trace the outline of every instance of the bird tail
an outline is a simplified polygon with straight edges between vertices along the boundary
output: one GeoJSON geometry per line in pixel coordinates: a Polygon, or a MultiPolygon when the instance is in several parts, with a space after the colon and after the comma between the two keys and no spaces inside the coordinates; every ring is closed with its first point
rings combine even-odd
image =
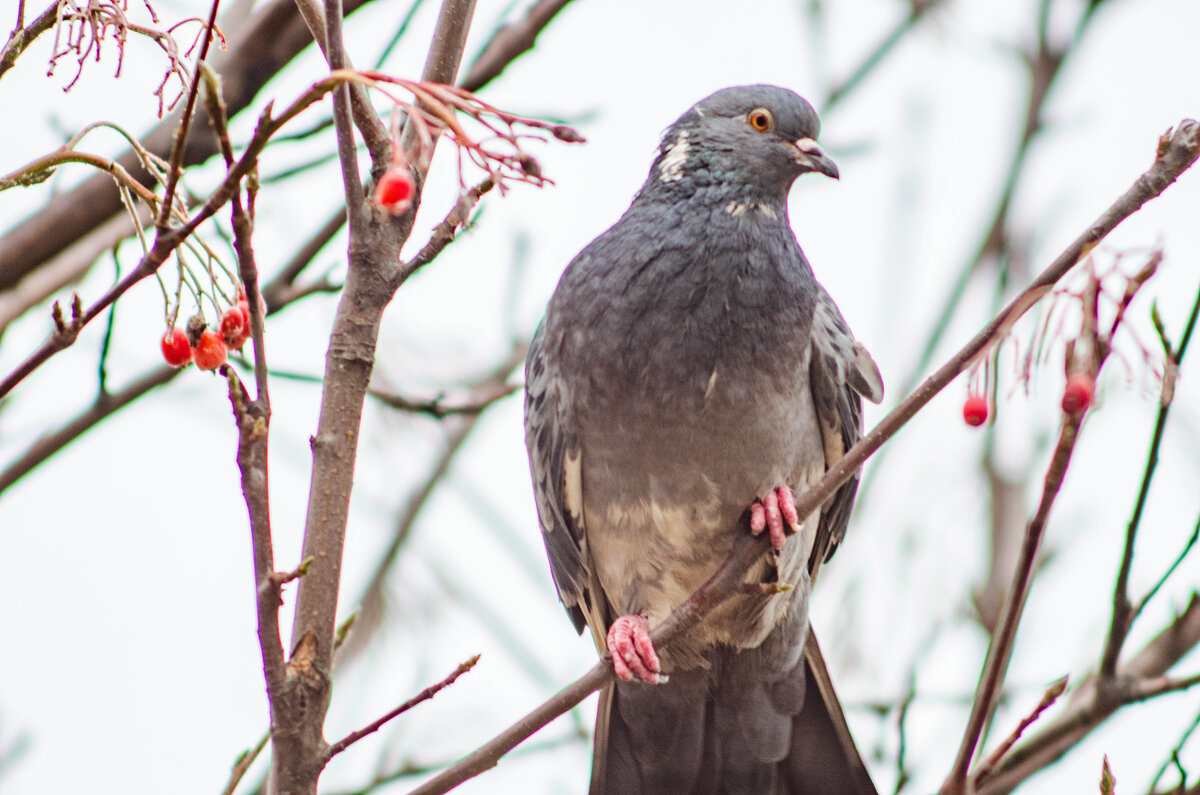
{"type": "Polygon", "coordinates": [[[766,671],[763,649],[715,650],[709,653],[710,668],[674,672],[664,685],[618,682],[602,691],[596,726],[591,795],[633,795],[637,793],[745,793],[784,795],[877,795],[852,738],[815,637],[809,632],[801,656],[798,648],[791,665],[766,671]]]}

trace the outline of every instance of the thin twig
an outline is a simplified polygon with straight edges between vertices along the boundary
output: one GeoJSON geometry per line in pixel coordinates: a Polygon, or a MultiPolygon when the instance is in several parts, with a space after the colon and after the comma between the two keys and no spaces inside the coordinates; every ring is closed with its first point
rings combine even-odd
{"type": "Polygon", "coordinates": [[[468,222],[471,213],[481,197],[493,188],[494,182],[491,175],[462,195],[444,219],[433,231],[429,240],[414,257],[397,270],[395,277],[398,284],[437,257],[455,238],[459,229],[468,222]]]}
{"type": "Polygon", "coordinates": [[[459,677],[472,669],[480,659],[480,655],[476,654],[461,664],[441,681],[424,689],[419,693],[363,728],[355,731],[330,746],[326,758],[331,758],[341,752],[354,743],[375,732],[388,722],[422,702],[430,699],[443,689],[453,684],[459,677]]]}
{"type": "Polygon", "coordinates": [[[1059,439],[1046,474],[1040,504],[1027,528],[1013,580],[988,652],[980,682],[955,763],[941,789],[942,795],[959,795],[967,790],[967,773],[986,719],[996,699],[1006,672],[1017,630],[1027,597],[1036,559],[1051,508],[1061,488],[1078,436],[1079,428],[1083,418],[1082,414],[1075,416],[1065,416],[1059,439]]]}
{"type": "Polygon", "coordinates": [[[18,19],[18,27],[10,34],[9,38],[0,53],[0,77],[13,66],[18,58],[36,38],[53,27],[57,18],[58,2],[54,2],[27,26],[21,27],[18,19]]]}
{"type": "Polygon", "coordinates": [[[231,772],[230,778],[222,792],[222,795],[233,795],[245,774],[253,763],[265,748],[270,739],[270,733],[268,732],[263,735],[255,746],[242,753],[238,758],[231,772]]]}
{"type": "Polygon", "coordinates": [[[493,35],[472,63],[459,85],[466,90],[474,92],[499,76],[508,64],[534,47],[538,36],[556,15],[568,4],[571,0],[539,0],[526,13],[520,21],[500,27],[493,35]]]}
{"type": "Polygon", "coordinates": [[[212,0],[209,16],[205,25],[183,113],[175,130],[163,200],[159,210],[157,225],[161,233],[167,229],[176,189],[182,173],[183,159],[200,83],[200,73],[211,43],[220,0],[212,0]]]}
{"type": "Polygon", "coordinates": [[[859,63],[851,73],[829,92],[822,109],[823,115],[850,95],[886,58],[895,47],[923,18],[926,14],[940,4],[940,0],[922,0],[911,3],[909,14],[901,20],[896,25],[859,63]]]}
{"type": "MultiPolygon", "coordinates": [[[[1183,747],[1191,736],[1200,725],[1200,712],[1198,712],[1189,727],[1185,730],[1173,749],[1169,757],[1160,767],[1150,785],[1148,792],[1157,793],[1158,783],[1172,765],[1178,766],[1178,758],[1183,747]]],[[[1186,783],[1186,777],[1181,775],[1181,780],[1176,790],[1181,790],[1186,783]]]]}
{"type": "Polygon", "coordinates": [[[1200,642],[1200,596],[1194,594],[1190,602],[1175,619],[1135,655],[1119,666],[1116,677],[1119,687],[1101,687],[1098,675],[1093,674],[1077,686],[1061,713],[1044,724],[1035,734],[1021,742],[978,784],[976,795],[999,795],[1010,792],[1018,784],[1059,759],[1122,706],[1141,699],[1137,684],[1161,677],[1200,642]]]}
{"type": "Polygon", "coordinates": [[[425,414],[436,419],[442,419],[449,416],[466,415],[478,415],[495,403],[521,389],[519,384],[504,383],[496,386],[486,393],[472,395],[469,399],[459,402],[447,402],[440,396],[430,400],[418,400],[375,389],[368,391],[371,397],[395,409],[420,414],[425,414]]]}
{"type": "Polygon", "coordinates": [[[1135,607],[1130,623],[1140,615],[1146,606],[1162,587],[1195,546],[1200,539],[1200,515],[1198,515],[1193,531],[1189,538],[1173,562],[1155,583],[1139,601],[1135,607]]]}
{"type": "MultiPolygon", "coordinates": [[[[363,188],[359,173],[350,104],[350,86],[343,82],[332,93],[334,123],[340,167],[352,241],[356,234],[361,234],[365,211],[363,188]]],[[[324,48],[331,72],[347,68],[347,59],[342,33],[342,0],[325,0],[325,10],[324,48]]]]}
{"type": "MultiPolygon", "coordinates": [[[[1101,675],[1110,679],[1114,676],[1122,647],[1134,620],[1144,604],[1134,607],[1129,596],[1129,582],[1136,539],[1140,523],[1159,459],[1159,453],[1168,417],[1173,404],[1168,393],[1174,390],[1169,376],[1163,380],[1163,399],[1160,403],[1141,481],[1130,519],[1127,525],[1123,551],[1114,587],[1111,621],[1100,663],[1101,675]]],[[[1177,372],[1187,351],[1200,311],[1200,291],[1199,289],[1177,349],[1172,350],[1164,338],[1168,371],[1177,372]]]]}
{"type": "Polygon", "coordinates": [[[1069,678],[1064,676],[1049,687],[1033,710],[1019,722],[1017,726],[1009,735],[988,757],[976,770],[972,771],[972,780],[976,787],[986,777],[1016,743],[1028,727],[1032,725],[1041,715],[1044,711],[1057,702],[1067,688],[1069,678]]]}
{"type": "Polygon", "coordinates": [[[108,393],[61,427],[37,440],[17,459],[0,471],[0,494],[35,468],[103,420],[136,400],[148,392],[171,381],[182,371],[163,365],[154,368],[135,379],[118,391],[108,393]]]}
{"type": "Polygon", "coordinates": [[[262,286],[262,296],[271,310],[285,302],[285,295],[296,280],[312,262],[323,248],[330,243],[346,223],[346,212],[344,206],[339,206],[313,236],[309,238],[297,252],[271,280],[262,286]]]}
{"type": "Polygon", "coordinates": [[[101,171],[109,173],[118,184],[134,193],[150,206],[158,206],[158,197],[148,188],[132,177],[126,169],[117,162],[100,156],[74,150],[65,146],[31,161],[0,178],[0,190],[31,184],[47,176],[55,167],[68,163],[78,163],[90,165],[101,171]]]}

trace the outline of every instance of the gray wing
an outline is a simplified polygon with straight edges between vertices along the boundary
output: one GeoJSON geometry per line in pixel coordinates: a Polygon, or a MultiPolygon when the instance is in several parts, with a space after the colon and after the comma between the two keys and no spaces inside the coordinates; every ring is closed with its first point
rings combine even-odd
{"type": "MultiPolygon", "coordinates": [[[[861,397],[878,404],[883,399],[883,383],[878,368],[869,353],[854,337],[829,295],[818,284],[818,297],[814,313],[811,338],[812,350],[810,377],[813,400],[820,422],[827,469],[835,464],[862,437],[861,397]]],[[[845,534],[859,481],[857,472],[823,506],[817,537],[809,567],[813,571],[832,556],[845,534]]]]}
{"type": "Polygon", "coordinates": [[[526,442],[534,488],[535,501],[553,578],[560,598],[578,631],[583,631],[591,602],[587,587],[589,575],[584,552],[585,540],[582,515],[581,450],[575,433],[570,401],[555,366],[552,351],[548,350],[546,325],[544,321],[534,336],[527,356],[525,372],[526,384],[524,411],[526,442]]]}

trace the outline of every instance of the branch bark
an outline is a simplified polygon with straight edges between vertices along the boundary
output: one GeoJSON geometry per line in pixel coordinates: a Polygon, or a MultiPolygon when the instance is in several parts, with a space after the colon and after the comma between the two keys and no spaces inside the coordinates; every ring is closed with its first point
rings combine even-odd
{"type": "Polygon", "coordinates": [[[459,85],[469,91],[473,92],[500,76],[505,68],[515,59],[534,47],[538,36],[556,15],[568,4],[571,0],[540,0],[528,10],[521,22],[503,26],[496,32],[480,54],[470,66],[468,72],[459,85]]]}
{"type": "Polygon", "coordinates": [[[1098,678],[1095,674],[1085,680],[1071,696],[1064,710],[1006,756],[988,776],[984,777],[976,790],[976,795],[1000,795],[1007,793],[1036,773],[1059,759],[1122,706],[1141,700],[1145,697],[1133,684],[1161,677],[1200,642],[1200,596],[1195,595],[1177,618],[1128,662],[1118,667],[1117,681],[1130,684],[1127,688],[1107,692],[1097,686],[1098,678]]]}
{"type": "MultiPolygon", "coordinates": [[[[391,277],[402,245],[411,231],[413,212],[394,220],[364,200],[346,177],[350,225],[349,264],[346,283],[334,321],[328,352],[318,427],[312,439],[313,465],[302,556],[314,562],[299,585],[292,634],[297,643],[289,668],[299,664],[305,675],[289,677],[286,698],[288,703],[287,732],[275,734],[271,787],[278,792],[315,793],[318,776],[328,757],[322,728],[330,699],[334,635],[342,559],[363,405],[368,390],[382,313],[400,283],[391,277]]],[[[475,0],[445,0],[425,67],[425,80],[452,82],[459,64],[475,0]]],[[[347,134],[344,119],[339,124],[339,140],[345,164],[347,134]]],[[[326,17],[341,16],[337,0],[328,0],[326,17]]],[[[327,29],[330,54],[336,52],[336,26],[327,29]]],[[[345,94],[338,102],[345,108],[348,98],[345,94]]]]}

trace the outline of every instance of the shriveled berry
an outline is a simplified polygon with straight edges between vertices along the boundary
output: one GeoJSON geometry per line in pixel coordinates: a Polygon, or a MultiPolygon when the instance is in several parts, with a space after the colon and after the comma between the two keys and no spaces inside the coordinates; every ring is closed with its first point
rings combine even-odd
{"type": "Polygon", "coordinates": [[[987,420],[989,411],[988,402],[985,396],[981,395],[969,395],[963,405],[963,418],[966,423],[973,427],[978,427],[984,424],[987,420]]]}
{"type": "Polygon", "coordinates": [[[202,334],[198,344],[192,351],[193,358],[198,368],[205,370],[214,370],[227,360],[227,349],[224,341],[218,333],[210,329],[206,329],[202,334]]]}
{"type": "Polygon", "coordinates": [[[187,335],[183,328],[173,327],[164,334],[161,343],[161,348],[164,359],[171,367],[181,367],[191,361],[192,354],[187,335]]]}
{"type": "Polygon", "coordinates": [[[249,324],[248,313],[244,311],[241,304],[227,309],[219,322],[219,333],[229,349],[239,350],[249,336],[249,324]]]}
{"type": "Polygon", "coordinates": [[[391,167],[380,179],[375,190],[375,201],[382,208],[392,214],[397,215],[406,212],[411,205],[415,195],[415,181],[409,169],[402,166],[391,167]]]}
{"type": "Polygon", "coordinates": [[[1089,373],[1078,372],[1068,375],[1062,399],[1062,408],[1064,412],[1073,415],[1081,413],[1091,406],[1094,395],[1094,381],[1089,373]]]}

